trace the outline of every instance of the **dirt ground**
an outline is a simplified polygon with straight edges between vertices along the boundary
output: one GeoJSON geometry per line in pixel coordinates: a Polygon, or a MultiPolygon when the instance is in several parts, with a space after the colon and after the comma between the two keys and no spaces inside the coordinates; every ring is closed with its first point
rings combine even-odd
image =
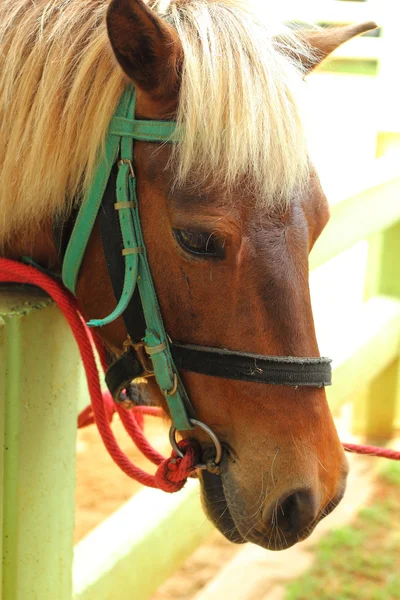
{"type": "MultiPolygon", "coordinates": [[[[112,461],[104,447],[96,428],[91,426],[78,431],[77,452],[77,471],[75,537],[75,544],[136,493],[142,489],[141,485],[127,478],[112,461]]],[[[241,547],[230,544],[219,532],[214,532],[207,543],[203,544],[171,580],[165,584],[155,596],[153,600],[190,599],[217,573],[221,566],[232,558],[241,547]]],[[[156,468],[134,449],[132,442],[125,432],[119,420],[115,418],[113,429],[122,449],[136,465],[153,473],[156,468]]],[[[153,445],[161,452],[167,456],[170,452],[167,427],[161,420],[148,417],[146,421],[145,430],[153,445]]]]}
{"type": "MultiPolygon", "coordinates": [[[[76,497],[75,543],[113,512],[143,487],[129,478],[116,466],[108,454],[94,425],[78,431],[77,448],[77,474],[76,497]]],[[[122,449],[135,464],[153,474],[156,468],[137,451],[117,417],[112,427],[122,449]]],[[[146,421],[145,430],[154,447],[165,455],[170,454],[167,426],[159,419],[149,417],[146,421]]]]}

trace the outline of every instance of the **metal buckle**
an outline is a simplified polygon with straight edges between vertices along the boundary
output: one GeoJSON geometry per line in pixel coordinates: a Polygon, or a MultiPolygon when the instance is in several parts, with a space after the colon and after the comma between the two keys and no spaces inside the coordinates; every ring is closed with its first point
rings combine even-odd
{"type": "Polygon", "coordinates": [[[178,377],[176,373],[174,373],[173,385],[171,389],[169,390],[164,390],[162,389],[163,394],[167,397],[172,396],[177,392],[179,383],[178,377]]]}
{"type": "Polygon", "coordinates": [[[134,344],[129,335],[123,345],[125,351],[127,351],[130,347],[133,348],[142,367],[144,372],[142,377],[146,378],[149,377],[154,376],[154,371],[152,362],[150,357],[147,353],[145,347],[145,343],[141,342],[134,344]]]}
{"type": "Polygon", "coordinates": [[[130,174],[133,179],[135,178],[135,174],[132,162],[130,159],[129,159],[124,158],[119,160],[118,165],[119,169],[123,164],[127,164],[129,166],[130,174]]]}

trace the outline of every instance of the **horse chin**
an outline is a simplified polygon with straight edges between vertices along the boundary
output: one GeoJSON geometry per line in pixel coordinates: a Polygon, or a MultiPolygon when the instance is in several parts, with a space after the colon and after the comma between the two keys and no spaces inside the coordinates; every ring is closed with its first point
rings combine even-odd
{"type": "Polygon", "coordinates": [[[231,515],[225,494],[223,483],[221,476],[214,475],[206,471],[201,471],[200,478],[202,485],[202,501],[204,509],[209,518],[216,527],[224,536],[228,540],[233,543],[240,544],[246,543],[247,540],[242,536],[237,528],[234,520],[231,515]]]}

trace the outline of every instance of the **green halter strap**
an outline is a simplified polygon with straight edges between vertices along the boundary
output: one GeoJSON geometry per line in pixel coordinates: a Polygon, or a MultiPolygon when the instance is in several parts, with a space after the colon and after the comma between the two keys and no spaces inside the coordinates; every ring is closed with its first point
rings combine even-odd
{"type": "MultiPolygon", "coordinates": [[[[145,332],[142,333],[146,357],[150,357],[155,378],[166,399],[175,428],[181,430],[191,429],[198,422],[191,419],[193,411],[187,394],[176,368],[210,376],[275,385],[305,386],[318,387],[331,384],[331,373],[330,360],[326,358],[263,356],[248,353],[188,344],[178,344],[170,342],[165,330],[151,274],[142,233],[136,193],[136,181],[133,166],[133,150],[134,140],[157,142],[177,142],[180,136],[175,122],[141,121],[135,119],[135,90],[129,86],[124,92],[109,126],[104,149],[99,158],[99,163],[92,184],[83,201],[64,258],[62,276],[66,287],[75,294],[77,278],[87,244],[102,203],[111,172],[118,158],[115,208],[118,212],[118,220],[123,242],[124,274],[121,297],[115,310],[107,317],[89,322],[89,326],[103,326],[123,315],[133,297],[137,284],[145,322],[145,332]]],[[[119,391],[130,382],[132,377],[141,375],[147,369],[138,356],[136,348],[130,348],[109,367],[107,374],[107,383],[114,396],[118,398],[119,391]]],[[[116,275],[113,270],[111,280],[116,275]]],[[[143,349],[143,343],[138,345],[143,349]]]]}
{"type": "Polygon", "coordinates": [[[166,398],[175,427],[180,430],[192,429],[186,410],[191,405],[173,360],[151,275],[141,228],[136,191],[136,182],[133,166],[133,148],[134,140],[157,142],[167,142],[176,141],[179,137],[175,122],[151,121],[135,120],[135,91],[130,85],[123,94],[116,111],[110,123],[106,139],[105,150],[102,154],[91,186],[84,199],[66,250],[62,272],[63,281],[67,288],[75,295],[77,278],[87,244],[100,208],[110,174],[115,162],[119,156],[117,183],[117,200],[115,207],[118,211],[124,249],[123,254],[125,261],[125,273],[122,295],[115,310],[107,317],[90,321],[87,325],[99,327],[110,323],[122,315],[131,300],[137,283],[139,289],[146,325],[145,343],[147,352],[151,357],[156,380],[166,398]]]}
{"type": "Polygon", "coordinates": [[[142,121],[134,119],[136,99],[134,88],[129,86],[123,94],[113,117],[110,123],[106,138],[104,152],[100,154],[99,163],[91,187],[86,194],[76,220],[75,226],[66,250],[62,271],[62,277],[65,285],[74,295],[76,291],[76,283],[83,256],[101,204],[112,167],[117,158],[119,149],[121,148],[121,158],[128,160],[133,160],[133,140],[157,142],[171,142],[179,139],[175,122],[161,121],[142,121]],[[122,158],[122,150],[127,156],[122,158]]]}

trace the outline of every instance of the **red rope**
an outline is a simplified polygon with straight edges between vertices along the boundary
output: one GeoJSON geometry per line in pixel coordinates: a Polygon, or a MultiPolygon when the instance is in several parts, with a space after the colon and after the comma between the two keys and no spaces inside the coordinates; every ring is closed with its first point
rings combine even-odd
{"type": "MultiPolygon", "coordinates": [[[[175,492],[182,488],[200,457],[200,448],[195,441],[181,441],[179,445],[184,453],[184,457],[180,458],[173,452],[171,457],[166,459],[149,444],[143,433],[143,415],[161,416],[161,410],[153,407],[138,407],[129,411],[114,403],[110,394],[101,392],[99,375],[94,354],[94,346],[96,347],[103,370],[107,368],[104,346],[95,331],[89,331],[81,317],[75,297],[63,287],[64,286],[36,268],[4,258],[0,258],[0,282],[27,284],[35,285],[49,294],[59,307],[67,321],[78,345],[86,374],[91,401],[91,405],[81,412],[78,418],[78,427],[84,427],[92,423],[96,424],[104,444],[112,459],[126,475],[146,486],[161,489],[167,492],[175,492]],[[119,446],[110,426],[114,412],[118,412],[124,427],[139,450],[152,462],[159,466],[154,476],[144,471],[132,463],[119,446]]],[[[380,447],[351,444],[343,444],[346,451],[400,460],[400,452],[380,447]]]]}
{"type": "Polygon", "coordinates": [[[350,453],[354,453],[385,458],[393,460],[400,460],[400,451],[395,450],[382,447],[366,445],[361,445],[344,443],[343,446],[346,451],[350,453]]]}
{"type": "Polygon", "coordinates": [[[102,396],[99,375],[94,355],[93,340],[97,347],[103,369],[106,365],[104,350],[97,335],[92,336],[82,319],[75,298],[59,283],[41,271],[32,267],[12,260],[0,258],[0,282],[27,284],[34,285],[46,291],[56,303],[67,320],[79,348],[85,370],[91,401],[91,410],[85,409],[77,421],[82,426],[94,420],[104,443],[112,459],[126,475],[144,485],[170,492],[179,491],[197,463],[197,446],[193,445],[193,450],[189,451],[187,443],[179,442],[186,453],[183,458],[177,457],[174,452],[169,459],[165,459],[154,450],[144,437],[142,430],[134,413],[130,413],[117,406],[118,413],[123,416],[123,424],[139,449],[153,462],[159,466],[156,476],[149,474],[133,464],[120,448],[110,426],[110,422],[115,411],[111,409],[109,395],[102,396]]]}

